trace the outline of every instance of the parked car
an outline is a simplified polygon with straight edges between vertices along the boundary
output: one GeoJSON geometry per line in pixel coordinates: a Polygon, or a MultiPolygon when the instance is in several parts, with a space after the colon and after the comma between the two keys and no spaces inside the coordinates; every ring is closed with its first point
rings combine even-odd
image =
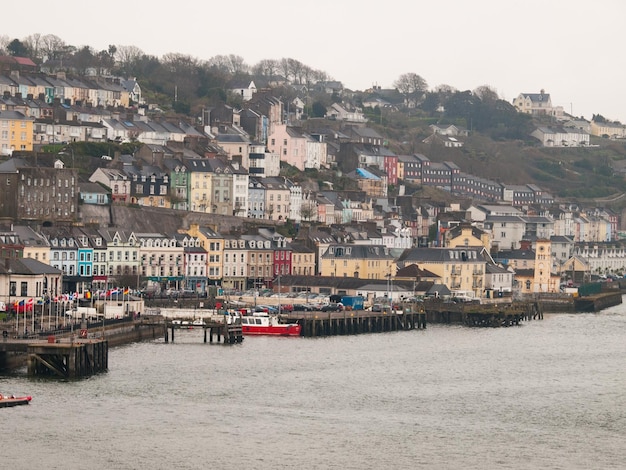
{"type": "Polygon", "coordinates": [[[323,312],[341,311],[343,309],[343,305],[339,304],[327,304],[323,306],[322,306],[320,310],[323,312]]]}
{"type": "Polygon", "coordinates": [[[312,306],[304,304],[293,304],[293,311],[313,311],[314,309],[312,306]]]}

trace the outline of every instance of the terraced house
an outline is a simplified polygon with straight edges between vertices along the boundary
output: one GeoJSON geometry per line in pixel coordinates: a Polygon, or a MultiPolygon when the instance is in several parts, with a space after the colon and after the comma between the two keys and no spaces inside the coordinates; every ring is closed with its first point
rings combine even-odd
{"type": "Polygon", "coordinates": [[[350,277],[361,279],[387,279],[395,275],[396,269],[395,258],[387,247],[380,245],[373,246],[369,245],[335,244],[331,244],[320,258],[321,270],[321,276],[350,277]]]}

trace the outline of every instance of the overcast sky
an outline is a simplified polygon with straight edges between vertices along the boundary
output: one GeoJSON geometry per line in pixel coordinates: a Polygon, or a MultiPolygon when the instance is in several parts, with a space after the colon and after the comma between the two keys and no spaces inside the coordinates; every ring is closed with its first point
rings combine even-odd
{"type": "Polygon", "coordinates": [[[590,119],[594,113],[626,124],[626,66],[624,53],[626,0],[579,1],[533,0],[510,2],[503,0],[449,0],[445,2],[427,2],[404,0],[369,2],[361,0],[318,0],[303,2],[284,0],[213,2],[190,1],[162,2],[151,0],[111,0],[93,3],[82,0],[30,0],[27,8],[15,1],[3,6],[2,35],[22,39],[33,33],[54,34],[73,46],[88,45],[97,50],[107,49],[109,44],[138,46],[145,53],[159,57],[170,52],[187,54],[202,60],[218,55],[238,54],[251,66],[263,59],[293,58],[315,69],[322,70],[351,90],[364,90],[376,84],[388,89],[402,73],[416,73],[426,80],[430,88],[445,84],[460,90],[472,90],[481,85],[490,85],[504,99],[510,102],[521,93],[549,92],[553,105],[561,105],[566,112],[590,119]],[[24,17],[27,12],[39,13],[24,17]]]}

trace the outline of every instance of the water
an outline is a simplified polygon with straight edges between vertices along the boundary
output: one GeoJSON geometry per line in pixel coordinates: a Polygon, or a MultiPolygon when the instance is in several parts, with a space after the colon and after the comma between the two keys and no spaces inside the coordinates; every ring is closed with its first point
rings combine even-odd
{"type": "Polygon", "coordinates": [[[433,325],[425,330],[329,338],[288,338],[248,337],[241,345],[203,344],[200,329],[176,334],[176,344],[152,341],[112,349],[109,359],[109,372],[82,381],[64,382],[26,378],[25,371],[0,379],[0,393],[33,394],[31,405],[0,410],[2,468],[13,469],[280,469],[624,469],[626,449],[626,304],[595,314],[557,314],[513,328],[485,329],[433,325]]]}

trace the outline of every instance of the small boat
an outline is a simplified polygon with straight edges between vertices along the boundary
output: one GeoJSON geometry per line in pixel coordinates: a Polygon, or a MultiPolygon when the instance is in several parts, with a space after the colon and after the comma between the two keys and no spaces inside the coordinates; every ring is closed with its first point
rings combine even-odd
{"type": "Polygon", "coordinates": [[[29,404],[33,397],[29,396],[17,397],[13,395],[5,396],[7,395],[0,395],[0,408],[5,407],[10,407],[29,404]]]}
{"type": "Polygon", "coordinates": [[[300,336],[301,332],[301,326],[297,323],[280,323],[278,315],[260,314],[256,314],[254,315],[241,317],[242,331],[244,335],[266,335],[289,336],[300,336]]]}

